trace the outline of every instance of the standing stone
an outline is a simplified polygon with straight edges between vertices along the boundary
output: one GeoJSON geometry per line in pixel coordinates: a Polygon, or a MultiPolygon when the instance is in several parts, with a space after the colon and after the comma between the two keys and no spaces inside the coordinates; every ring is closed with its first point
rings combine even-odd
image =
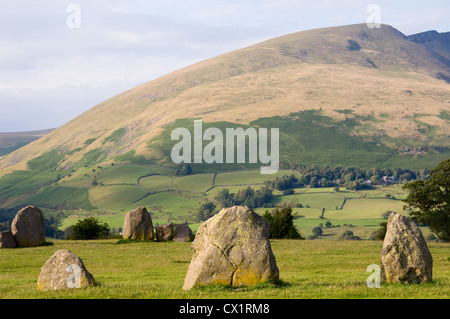
{"type": "Polygon", "coordinates": [[[9,230],[5,231],[0,232],[0,248],[15,248],[16,246],[15,240],[13,235],[11,231],[9,230]]]}
{"type": "Polygon", "coordinates": [[[169,223],[164,225],[156,227],[155,234],[156,232],[156,237],[157,241],[171,241],[173,238],[173,223],[169,223]]]}
{"type": "Polygon", "coordinates": [[[145,207],[139,207],[127,213],[125,217],[122,233],[124,239],[149,240],[153,240],[154,236],[152,220],[150,215],[147,211],[145,207]]]}
{"type": "Polygon", "coordinates": [[[46,229],[45,222],[43,214],[39,208],[32,206],[27,206],[19,211],[15,217],[11,225],[11,230],[16,242],[17,246],[30,247],[37,246],[45,242],[45,235],[46,229]]]}
{"type": "Polygon", "coordinates": [[[229,208],[225,208],[201,225],[192,244],[193,256],[185,278],[183,289],[187,290],[195,286],[222,284],[234,286],[251,285],[262,282],[279,280],[279,271],[271,247],[269,239],[270,224],[266,219],[244,206],[236,206],[229,208]]]}
{"type": "Polygon", "coordinates": [[[429,250],[426,242],[420,230],[412,220],[398,213],[391,213],[388,219],[387,230],[381,254],[381,281],[391,283],[419,283],[432,281],[432,271],[433,263],[432,256],[429,250]]]}
{"type": "Polygon", "coordinates": [[[57,251],[54,255],[49,258],[41,269],[40,274],[38,278],[37,285],[38,290],[56,290],[72,288],[82,288],[94,285],[95,281],[94,277],[86,269],[82,260],[70,251],[66,249],[62,249],[57,251]]]}
{"type": "Polygon", "coordinates": [[[177,242],[186,242],[194,240],[194,236],[192,231],[186,222],[181,224],[178,224],[175,228],[175,235],[173,240],[177,242]]]}

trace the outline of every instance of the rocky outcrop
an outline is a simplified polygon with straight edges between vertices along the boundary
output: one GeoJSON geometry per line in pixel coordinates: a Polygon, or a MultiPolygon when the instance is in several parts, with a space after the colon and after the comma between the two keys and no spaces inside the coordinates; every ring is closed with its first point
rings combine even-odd
{"type": "Polygon", "coordinates": [[[31,247],[40,245],[45,242],[45,237],[46,229],[45,222],[43,214],[39,208],[32,206],[27,206],[19,211],[15,217],[11,225],[11,230],[14,237],[17,245],[23,247],[31,247]]]}
{"type": "Polygon", "coordinates": [[[398,213],[391,213],[388,219],[387,230],[380,258],[381,260],[381,281],[391,283],[420,283],[432,281],[432,275],[433,259],[426,242],[420,230],[412,220],[398,213]]]}
{"type": "Polygon", "coordinates": [[[58,251],[48,259],[42,268],[37,282],[37,288],[40,290],[57,290],[73,288],[82,288],[92,286],[95,284],[95,279],[86,269],[82,260],[70,251],[66,249],[63,249],[58,251]]]}
{"type": "Polygon", "coordinates": [[[189,289],[195,286],[222,284],[235,286],[248,285],[269,281],[279,281],[279,271],[271,247],[269,239],[270,224],[266,219],[244,206],[235,206],[230,208],[225,208],[201,225],[192,244],[193,256],[185,278],[183,289],[189,289]]]}
{"type": "Polygon", "coordinates": [[[147,211],[145,207],[139,207],[127,213],[124,220],[124,224],[122,232],[123,239],[148,240],[153,240],[154,238],[153,223],[150,215],[147,211]]]}

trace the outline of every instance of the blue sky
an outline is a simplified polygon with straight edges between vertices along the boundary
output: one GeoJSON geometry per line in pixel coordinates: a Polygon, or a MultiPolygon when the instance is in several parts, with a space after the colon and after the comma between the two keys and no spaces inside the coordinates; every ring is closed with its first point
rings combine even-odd
{"type": "Polygon", "coordinates": [[[290,33],[317,28],[366,22],[369,15],[367,6],[375,3],[380,9],[381,23],[391,25],[407,35],[430,30],[442,32],[450,31],[450,1],[416,1],[310,0],[209,0],[97,0],[93,1],[77,0],[2,0],[0,14],[0,132],[34,130],[58,127],[95,105],[123,91],[193,63],[272,38],[290,33]],[[74,28],[68,27],[68,19],[80,23],[74,28]],[[79,14],[67,9],[73,4],[79,9],[79,14]],[[70,19],[75,13],[76,21],[70,19]]]}

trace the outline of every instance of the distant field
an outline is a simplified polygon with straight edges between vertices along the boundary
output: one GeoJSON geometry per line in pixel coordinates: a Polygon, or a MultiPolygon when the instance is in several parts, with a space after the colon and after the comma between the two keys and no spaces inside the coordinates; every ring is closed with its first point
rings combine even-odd
{"type": "MultiPolygon", "coordinates": [[[[48,187],[38,190],[28,198],[30,203],[43,207],[45,214],[50,215],[63,211],[69,216],[60,225],[61,230],[77,221],[81,211],[81,216],[88,215],[97,216],[112,227],[123,227],[123,218],[127,212],[139,206],[145,206],[151,213],[155,224],[163,224],[169,222],[187,222],[194,225],[198,223],[196,213],[201,204],[210,201],[216,203],[215,197],[221,189],[227,188],[232,194],[249,186],[256,190],[260,189],[265,181],[284,176],[298,173],[291,170],[279,170],[275,175],[262,175],[259,170],[247,170],[236,172],[201,173],[184,176],[177,176],[173,168],[129,163],[131,164],[104,164],[93,167],[84,167],[72,174],[62,175],[57,172],[45,171],[39,173],[32,171],[15,172],[10,180],[7,175],[3,178],[4,184],[0,184],[0,193],[14,199],[19,189],[27,189],[31,191],[41,183],[48,183],[48,187]],[[21,182],[14,185],[13,181],[19,176],[23,177],[21,182]],[[77,217],[70,217],[74,212],[77,217]]],[[[274,196],[271,205],[290,204],[293,208],[294,222],[304,237],[310,236],[314,227],[329,221],[334,225],[352,224],[354,233],[359,233],[363,239],[367,239],[383,220],[381,215],[387,210],[403,212],[403,199],[406,195],[399,184],[386,187],[380,187],[374,190],[353,191],[342,188],[337,192],[332,188],[296,188],[293,195],[283,195],[281,191],[273,190],[274,196]]],[[[39,167],[45,166],[52,157],[48,156],[33,163],[39,167]]],[[[331,232],[326,236],[320,236],[319,239],[337,239],[339,234],[331,232]]],[[[255,208],[256,212],[262,214],[267,210],[271,211],[274,208],[255,208]]]]}
{"type": "Polygon", "coordinates": [[[214,185],[220,186],[221,185],[251,184],[263,183],[268,180],[272,180],[277,177],[281,177],[285,175],[295,174],[298,178],[300,176],[297,172],[293,171],[280,170],[274,174],[260,174],[260,171],[256,170],[250,171],[244,171],[224,173],[222,172],[217,174],[214,185]]]}
{"type": "Polygon", "coordinates": [[[122,211],[130,208],[136,205],[132,204],[147,194],[136,186],[132,185],[113,185],[111,186],[102,186],[89,189],[89,197],[92,204],[96,207],[107,210],[116,211],[122,211]]]}
{"type": "Polygon", "coordinates": [[[307,193],[303,194],[293,194],[287,196],[279,195],[274,199],[277,204],[287,204],[291,203],[300,204],[305,207],[308,206],[314,208],[322,208],[331,209],[340,208],[342,205],[344,200],[342,197],[338,196],[333,193],[307,193]]]}
{"type": "Polygon", "coordinates": [[[138,178],[146,173],[150,173],[150,168],[140,165],[135,165],[131,164],[123,165],[117,164],[111,167],[106,170],[99,173],[97,179],[101,181],[106,185],[111,184],[122,184],[127,183],[132,184],[136,184],[138,178]]]}
{"type": "Polygon", "coordinates": [[[146,190],[150,193],[165,191],[172,189],[172,191],[175,187],[172,183],[172,177],[170,176],[158,175],[153,175],[155,176],[151,176],[140,179],[140,185],[146,190]]]}
{"type": "MultiPolygon", "coordinates": [[[[169,222],[189,222],[195,231],[198,226],[196,212],[202,203],[209,201],[215,202],[214,198],[221,189],[227,188],[232,194],[249,186],[256,190],[261,188],[264,181],[285,175],[298,174],[294,171],[279,171],[274,175],[261,175],[259,170],[236,172],[202,173],[185,176],[176,176],[168,169],[155,166],[130,164],[97,167],[96,172],[91,171],[81,178],[73,176],[66,184],[64,179],[58,183],[66,187],[87,184],[95,178],[97,182],[103,184],[84,191],[89,196],[85,198],[88,205],[96,208],[88,214],[100,214],[99,218],[113,227],[122,227],[125,213],[139,206],[145,206],[151,213],[155,224],[163,224],[169,222]]],[[[341,229],[324,229],[324,235],[318,238],[324,240],[337,239],[344,228],[344,224],[352,224],[352,231],[363,239],[368,239],[373,231],[379,227],[379,223],[385,221],[381,216],[387,210],[402,212],[403,203],[400,199],[407,196],[399,184],[387,187],[381,187],[375,190],[353,191],[342,188],[337,192],[332,188],[296,188],[294,194],[285,196],[280,191],[274,190],[273,205],[288,204],[293,205],[294,223],[305,238],[312,234],[312,228],[329,221],[335,226],[339,225],[341,229]]],[[[67,218],[60,227],[62,229],[76,222],[78,218],[67,218]]],[[[255,208],[256,213],[263,214],[266,210],[270,211],[274,208],[255,208]]]]}
{"type": "Polygon", "coordinates": [[[447,300],[450,296],[450,244],[436,243],[428,243],[433,257],[433,282],[420,285],[384,284],[378,289],[367,287],[366,280],[371,273],[367,273],[367,267],[372,264],[380,265],[379,256],[382,246],[382,241],[363,241],[271,240],[272,247],[280,273],[281,285],[269,284],[237,289],[214,287],[197,288],[187,291],[182,290],[183,282],[192,256],[191,243],[161,242],[147,242],[127,244],[116,244],[117,240],[73,241],[50,240],[54,245],[30,248],[10,249],[0,249],[0,294],[3,298],[18,299],[45,299],[49,298],[64,299],[69,298],[98,299],[116,298],[127,299],[199,299],[203,298],[226,299],[325,299],[357,298],[384,299],[433,299],[438,298],[447,300]],[[95,278],[99,285],[86,289],[70,289],[63,291],[38,291],[36,284],[40,271],[46,260],[60,249],[68,249],[80,257],[88,270],[95,278]]]}
{"type": "Polygon", "coordinates": [[[173,180],[173,185],[179,190],[181,190],[201,193],[212,187],[214,178],[214,174],[198,174],[196,175],[191,175],[178,177],[173,180]]]}
{"type": "Polygon", "coordinates": [[[336,210],[326,211],[325,214],[327,218],[334,219],[359,219],[376,218],[380,218],[382,214],[388,210],[390,210],[398,212],[402,212],[404,203],[398,200],[395,200],[380,198],[378,199],[353,199],[347,200],[345,205],[345,209],[341,210],[336,210]]]}

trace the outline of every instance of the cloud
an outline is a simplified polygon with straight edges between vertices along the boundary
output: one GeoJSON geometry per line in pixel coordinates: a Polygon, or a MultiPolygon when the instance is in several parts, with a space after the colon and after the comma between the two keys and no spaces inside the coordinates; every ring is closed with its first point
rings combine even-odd
{"type": "MultiPolygon", "coordinates": [[[[125,90],[191,64],[274,37],[298,31],[336,25],[366,22],[366,7],[373,1],[353,0],[336,1],[332,0],[230,0],[226,1],[212,0],[98,0],[94,1],[80,0],[55,1],[51,0],[23,0],[3,2],[0,17],[0,131],[39,129],[58,126],[98,103],[125,90]],[[81,28],[69,29],[66,22],[69,14],[66,9],[72,2],[80,7],[81,28]]],[[[433,29],[450,30],[448,4],[443,5],[441,1],[414,2],[378,0],[372,2],[380,4],[382,22],[391,24],[407,34],[433,29]]]]}

